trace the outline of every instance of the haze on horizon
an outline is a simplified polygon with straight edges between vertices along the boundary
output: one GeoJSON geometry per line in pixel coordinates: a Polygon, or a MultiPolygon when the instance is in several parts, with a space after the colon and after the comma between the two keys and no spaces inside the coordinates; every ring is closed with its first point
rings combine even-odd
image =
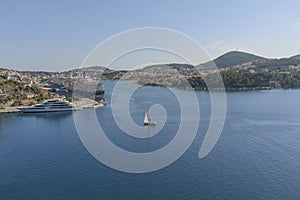
{"type": "MultiPolygon", "coordinates": [[[[193,0],[174,2],[170,0],[162,1],[140,1],[136,0],[126,1],[68,1],[30,1],[2,1],[0,9],[0,22],[1,26],[0,39],[0,66],[20,70],[32,70],[61,71],[79,67],[90,51],[101,42],[111,36],[130,29],[146,27],[159,27],[171,29],[181,32],[191,37],[204,47],[210,57],[214,58],[228,51],[237,50],[256,54],[265,57],[272,58],[289,57],[300,53],[300,11],[299,13],[300,2],[296,0],[278,1],[267,0],[263,1],[254,0],[245,2],[237,0],[222,2],[216,0],[208,1],[199,1],[193,0]]],[[[123,63],[126,65],[131,63],[123,63]]]]}

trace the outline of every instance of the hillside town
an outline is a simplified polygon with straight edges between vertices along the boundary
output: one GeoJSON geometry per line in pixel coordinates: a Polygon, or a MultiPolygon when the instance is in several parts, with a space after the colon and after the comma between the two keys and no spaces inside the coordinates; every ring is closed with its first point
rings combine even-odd
{"type": "MultiPolygon", "coordinates": [[[[55,98],[59,98],[64,99],[69,101],[73,101],[75,97],[72,96],[73,86],[75,82],[79,82],[84,85],[84,91],[88,90],[88,86],[94,84],[99,81],[95,77],[91,77],[87,72],[71,71],[66,72],[62,73],[56,72],[31,72],[27,71],[23,72],[15,70],[5,69],[1,68],[0,71],[0,108],[4,109],[5,107],[14,106],[12,107],[21,106],[30,106],[48,99],[55,98]]],[[[95,93],[89,94],[88,98],[95,99],[98,101],[104,101],[104,89],[102,83],[100,82],[99,92],[96,91],[96,97],[95,93]]],[[[84,98],[84,95],[80,97],[84,98]]],[[[79,91],[80,93],[83,91],[79,91]]]]}
{"type": "Polygon", "coordinates": [[[71,101],[75,98],[86,98],[93,99],[97,101],[104,101],[104,92],[103,81],[108,80],[122,80],[139,84],[144,85],[168,87],[183,89],[192,89],[201,90],[214,89],[239,90],[260,89],[283,88],[300,88],[300,59],[297,57],[278,59],[268,59],[242,52],[229,52],[219,57],[212,61],[195,66],[188,64],[175,64],[177,63],[153,65],[135,70],[115,70],[97,66],[75,69],[67,71],[59,72],[27,71],[19,71],[10,69],[0,68],[0,107],[3,108],[9,106],[27,106],[36,104],[50,98],[59,97],[71,101]],[[207,81],[211,82],[209,88],[206,83],[207,81]],[[93,89],[96,84],[96,93],[93,89]],[[220,85],[220,79],[224,82],[220,85]]]}

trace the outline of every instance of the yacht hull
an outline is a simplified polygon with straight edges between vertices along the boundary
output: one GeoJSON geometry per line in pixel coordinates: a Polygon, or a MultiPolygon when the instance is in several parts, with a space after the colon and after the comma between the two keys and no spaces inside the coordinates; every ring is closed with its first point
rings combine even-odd
{"type": "Polygon", "coordinates": [[[70,103],[66,101],[59,99],[51,99],[41,104],[37,104],[29,107],[21,107],[17,109],[21,110],[24,113],[35,113],[52,112],[62,112],[73,111],[78,110],[78,108],[70,103]]]}
{"type": "Polygon", "coordinates": [[[19,108],[19,110],[20,110],[24,113],[37,113],[52,112],[62,112],[75,111],[80,109],[71,108],[57,109],[40,109],[24,108],[19,108]]]}

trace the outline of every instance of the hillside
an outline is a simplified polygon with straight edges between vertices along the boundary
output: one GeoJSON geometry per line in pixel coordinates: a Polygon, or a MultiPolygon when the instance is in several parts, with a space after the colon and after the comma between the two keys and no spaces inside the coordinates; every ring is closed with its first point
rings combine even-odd
{"type": "Polygon", "coordinates": [[[290,57],[292,59],[299,59],[300,61],[300,54],[290,57]]]}
{"type": "Polygon", "coordinates": [[[0,108],[8,105],[19,106],[22,100],[29,100],[34,102],[38,102],[51,97],[50,94],[46,93],[46,94],[41,91],[41,89],[33,87],[27,86],[26,84],[11,80],[8,80],[7,77],[1,76],[0,77],[0,108]]]}
{"type": "Polygon", "coordinates": [[[214,65],[212,64],[215,63],[218,68],[224,68],[242,64],[250,62],[267,60],[268,59],[259,56],[248,53],[235,51],[232,51],[220,56],[217,58],[209,62],[198,65],[199,68],[204,69],[212,69],[214,65]]]}
{"type": "Polygon", "coordinates": [[[120,71],[98,66],[94,66],[66,71],[60,72],[37,72],[29,71],[21,72],[2,69],[2,76],[0,76],[0,106],[12,105],[17,105],[22,104],[21,100],[28,99],[38,101],[47,98],[49,94],[43,94],[40,88],[44,85],[56,86],[63,83],[65,88],[72,92],[74,81],[83,79],[87,81],[92,80],[117,80],[121,79],[145,85],[162,86],[189,89],[184,83],[186,79],[190,82],[191,86],[196,89],[206,89],[204,78],[210,78],[214,80],[215,70],[211,70],[215,62],[220,71],[226,88],[232,89],[271,88],[275,87],[290,88],[300,88],[300,54],[289,58],[272,59],[268,59],[255,55],[249,53],[233,51],[220,56],[209,62],[195,66],[188,64],[176,63],[149,65],[141,69],[133,70],[122,70],[120,71]],[[204,73],[199,73],[199,68],[205,69],[204,73]],[[27,84],[34,81],[34,84],[27,84]],[[5,78],[5,74],[10,75],[5,78]]]}
{"type": "Polygon", "coordinates": [[[289,68],[289,66],[295,66],[300,65],[300,57],[299,59],[293,58],[282,58],[280,59],[273,59],[265,60],[262,62],[254,62],[253,64],[258,68],[263,68],[271,70],[288,70],[289,68]]]}

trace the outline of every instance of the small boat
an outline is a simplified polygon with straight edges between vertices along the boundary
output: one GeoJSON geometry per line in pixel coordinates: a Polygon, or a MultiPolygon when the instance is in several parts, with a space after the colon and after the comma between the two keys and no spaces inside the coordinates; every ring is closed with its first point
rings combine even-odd
{"type": "Polygon", "coordinates": [[[144,125],[146,126],[151,125],[155,125],[158,124],[154,121],[152,121],[148,113],[146,113],[144,119],[144,125]]]}

